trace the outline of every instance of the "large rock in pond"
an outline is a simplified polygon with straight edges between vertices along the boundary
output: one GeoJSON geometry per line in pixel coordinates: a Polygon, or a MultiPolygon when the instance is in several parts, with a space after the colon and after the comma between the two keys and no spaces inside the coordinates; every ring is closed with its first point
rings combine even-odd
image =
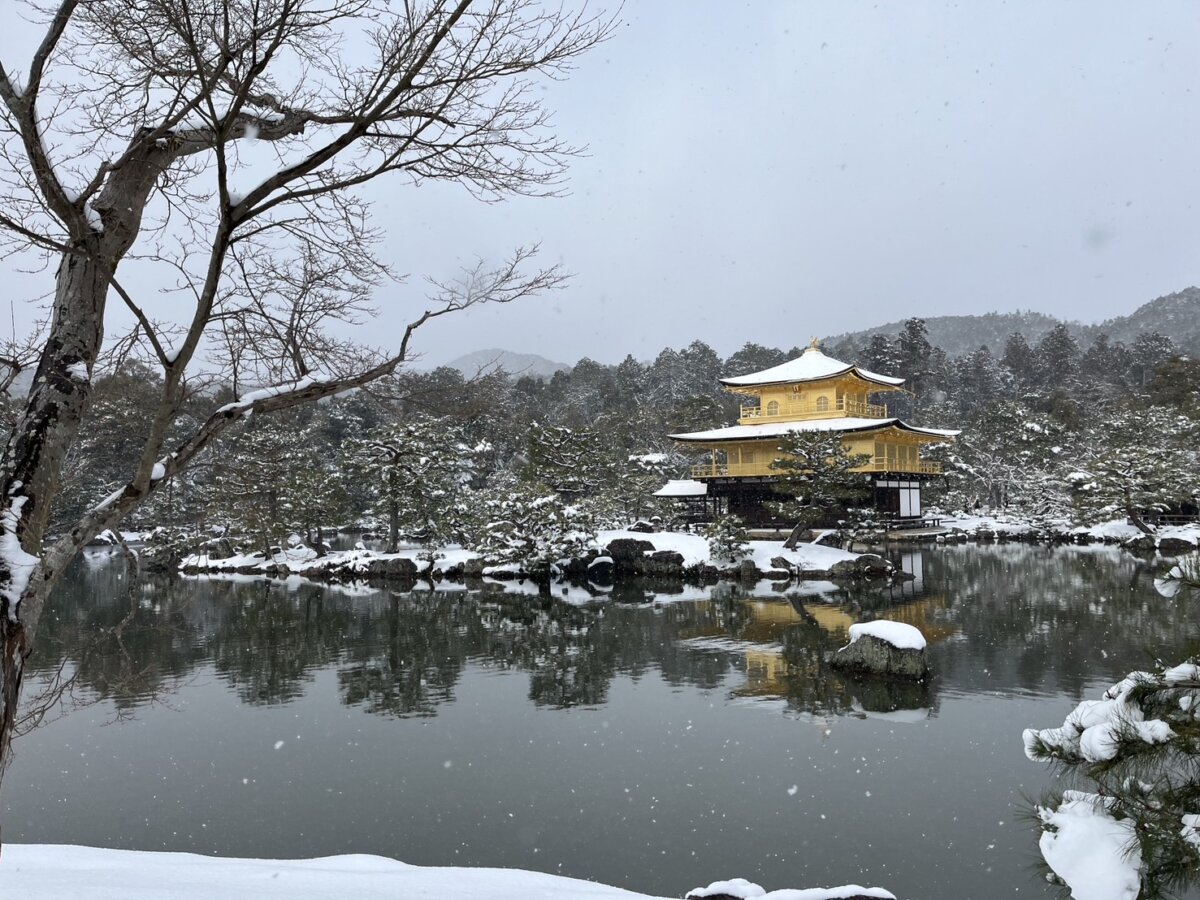
{"type": "Polygon", "coordinates": [[[832,667],[890,677],[921,679],[928,673],[925,649],[927,641],[917,628],[903,623],[880,620],[871,622],[854,624],[849,628],[850,643],[836,652],[831,660],[832,667]]]}
{"type": "Polygon", "coordinates": [[[786,572],[793,575],[797,574],[798,570],[794,563],[782,556],[777,556],[770,560],[772,571],[782,572],[786,572]]]}
{"type": "Polygon", "coordinates": [[[418,572],[416,563],[411,559],[396,557],[370,559],[365,569],[366,575],[376,578],[408,582],[415,582],[418,572]]]}
{"type": "Polygon", "coordinates": [[[747,559],[740,562],[737,569],[737,578],[744,584],[755,584],[759,579],[761,574],[755,563],[751,560],[747,559]]]}
{"type": "Polygon", "coordinates": [[[1152,535],[1141,535],[1125,541],[1121,546],[1130,551],[1136,554],[1153,554],[1157,547],[1157,541],[1152,535]]]}
{"type": "Polygon", "coordinates": [[[882,557],[871,553],[865,553],[852,560],[843,560],[836,563],[828,570],[831,578],[868,578],[887,577],[892,571],[892,564],[882,557]]]}
{"type": "Polygon", "coordinates": [[[588,579],[596,583],[605,584],[611,584],[614,570],[614,562],[612,558],[608,556],[598,556],[591,561],[588,565],[587,574],[588,579]]]}
{"type": "Polygon", "coordinates": [[[1158,544],[1158,549],[1161,554],[1170,556],[1187,554],[1196,550],[1197,548],[1196,544],[1185,539],[1170,537],[1164,537],[1159,539],[1158,544]]]}

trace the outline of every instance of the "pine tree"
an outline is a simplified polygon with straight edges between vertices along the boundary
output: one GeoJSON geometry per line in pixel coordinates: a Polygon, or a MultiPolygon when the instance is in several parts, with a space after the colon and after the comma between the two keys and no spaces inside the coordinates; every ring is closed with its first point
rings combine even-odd
{"type": "Polygon", "coordinates": [[[928,374],[930,355],[933,349],[928,339],[927,327],[924,319],[913,317],[906,320],[902,330],[897,338],[897,347],[900,374],[909,381],[914,390],[924,376],[928,374]]]}
{"type": "Polygon", "coordinates": [[[595,496],[606,484],[611,482],[618,467],[617,457],[613,443],[592,428],[541,425],[535,422],[529,428],[526,446],[527,463],[522,471],[522,480],[532,485],[538,485],[542,491],[549,490],[568,498],[579,499],[595,496]]]}
{"type": "Polygon", "coordinates": [[[960,359],[957,366],[956,393],[960,400],[960,414],[968,415],[970,411],[961,407],[969,405],[972,409],[988,407],[998,401],[1005,389],[1005,376],[999,364],[992,355],[988,347],[984,345],[969,355],[960,359]]]}
{"type": "Polygon", "coordinates": [[[252,420],[234,434],[213,457],[212,474],[208,495],[214,518],[226,524],[228,533],[244,532],[250,536],[257,551],[267,554],[273,548],[284,548],[291,524],[293,498],[291,473],[299,470],[308,463],[297,450],[291,417],[280,416],[252,420]]]}
{"type": "Polygon", "coordinates": [[[780,350],[763,346],[752,342],[748,342],[732,355],[726,359],[721,369],[721,376],[726,378],[744,375],[764,370],[781,364],[787,361],[786,355],[780,350]]]}
{"type": "Polygon", "coordinates": [[[1174,894],[1200,875],[1200,724],[1200,657],[1193,657],[1181,665],[1152,672],[1131,672],[1127,678],[1107,690],[1100,701],[1084,701],[1068,716],[1062,727],[1024,732],[1026,755],[1033,760],[1050,762],[1090,780],[1094,793],[1057,794],[1039,806],[1042,822],[1048,822],[1064,802],[1084,800],[1093,804],[1095,813],[1126,824],[1138,852],[1141,889],[1137,896],[1148,900],[1174,894]]]}
{"type": "Polygon", "coordinates": [[[565,502],[560,496],[552,494],[539,495],[526,486],[485,499],[481,507],[481,521],[472,545],[488,562],[514,566],[538,579],[547,579],[556,574],[560,562],[582,556],[595,542],[595,524],[584,506],[565,502]]]}
{"type": "Polygon", "coordinates": [[[1178,355],[1178,351],[1172,339],[1157,332],[1146,332],[1138,335],[1131,348],[1132,359],[1131,378],[1134,387],[1144,387],[1150,383],[1160,366],[1178,355]]]}
{"type": "Polygon", "coordinates": [[[1071,334],[1066,324],[1059,323],[1038,342],[1036,350],[1036,370],[1039,387],[1047,391],[1062,389],[1071,390],[1075,385],[1081,355],[1077,341],[1071,334]]]}
{"type": "Polygon", "coordinates": [[[849,506],[864,501],[868,486],[863,474],[854,470],[869,461],[869,455],[851,453],[836,432],[822,431],[794,431],[785,437],[778,446],[780,456],[771,463],[771,467],[780,477],[775,489],[785,498],[774,504],[774,511],[783,518],[807,527],[817,525],[835,517],[849,506]]]}
{"type": "Polygon", "coordinates": [[[1078,470],[1069,476],[1078,508],[1090,521],[1105,520],[1121,514],[1146,534],[1154,533],[1145,520],[1147,513],[1164,512],[1185,501],[1194,501],[1200,488],[1197,449],[1200,444],[1200,424],[1160,406],[1114,412],[1089,432],[1078,470]]]}
{"type": "Polygon", "coordinates": [[[725,515],[719,517],[707,526],[705,530],[711,561],[716,564],[729,564],[736,563],[746,558],[749,554],[748,534],[743,522],[735,515],[725,515]]]}
{"type": "Polygon", "coordinates": [[[345,457],[347,466],[362,477],[387,518],[388,550],[395,553],[402,535],[426,543],[462,539],[461,501],[468,489],[475,465],[475,452],[458,427],[446,420],[421,418],[382,427],[366,437],[348,444],[345,457]]]}
{"type": "Polygon", "coordinates": [[[874,334],[860,355],[861,362],[865,368],[876,373],[895,377],[899,375],[901,364],[899,350],[897,343],[884,334],[874,334]]]}
{"type": "Polygon", "coordinates": [[[983,406],[968,424],[959,441],[946,450],[947,475],[959,484],[960,500],[969,508],[977,501],[994,509],[1004,509],[1039,518],[1062,517],[1071,506],[1062,472],[1064,452],[1072,443],[1071,435],[1059,424],[1046,415],[1032,410],[1020,403],[1009,401],[983,406]]]}
{"type": "Polygon", "coordinates": [[[1015,332],[1007,339],[1002,357],[1002,364],[1009,374],[1011,383],[1016,396],[1021,397],[1037,385],[1037,369],[1036,356],[1022,333],[1015,332]]]}

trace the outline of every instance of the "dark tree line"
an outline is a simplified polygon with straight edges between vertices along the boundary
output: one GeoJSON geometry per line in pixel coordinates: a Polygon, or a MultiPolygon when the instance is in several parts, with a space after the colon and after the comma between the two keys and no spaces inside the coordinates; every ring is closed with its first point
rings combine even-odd
{"type": "MultiPolygon", "coordinates": [[[[729,423],[738,415],[739,398],[720,391],[719,378],[768,368],[802,352],[747,344],[725,359],[701,341],[680,349],[665,349],[649,362],[628,358],[613,366],[587,359],[547,380],[492,371],[469,377],[451,368],[402,372],[371,391],[250,420],[226,434],[186,472],[172,478],[138,513],[131,526],[234,526],[271,544],[296,531],[312,539],[324,526],[366,522],[397,538],[462,538],[468,508],[444,522],[437,514],[461,505],[460,486],[497,498],[516,493],[557,495],[566,503],[589,502],[603,525],[671,511],[653,503],[652,493],[669,477],[683,477],[691,461],[666,435],[729,423]]],[[[898,335],[874,335],[864,346],[838,345],[828,354],[907,381],[912,393],[885,395],[889,410],[919,424],[963,429],[961,441],[936,451],[947,463],[944,506],[983,504],[1025,512],[1120,513],[1117,489],[1129,483],[1129,470],[1147,469],[1146,482],[1128,498],[1137,508],[1153,507],[1164,490],[1176,507],[1191,495],[1185,451],[1200,413],[1200,363],[1176,355],[1170,337],[1142,334],[1130,347],[1101,336],[1084,348],[1061,326],[1031,345],[1015,333],[996,354],[987,346],[953,359],[929,343],[921,319],[910,319],[898,335]],[[1081,472],[1094,476],[1092,497],[1070,478],[1081,472]],[[1161,459],[1143,460],[1139,451],[1156,451],[1161,459]]],[[[161,390],[155,370],[134,361],[97,381],[85,435],[68,457],[54,521],[66,524],[125,482],[161,390]]],[[[183,433],[224,393],[185,402],[174,425],[183,433]]]]}

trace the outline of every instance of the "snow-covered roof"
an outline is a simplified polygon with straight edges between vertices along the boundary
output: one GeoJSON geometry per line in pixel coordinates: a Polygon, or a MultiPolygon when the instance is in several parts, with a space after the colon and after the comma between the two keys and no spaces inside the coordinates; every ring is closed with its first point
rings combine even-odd
{"type": "Polygon", "coordinates": [[[702,496],[707,494],[707,483],[689,479],[682,480],[669,480],[665,485],[653,494],[658,497],[673,497],[702,496]]]}
{"type": "Polygon", "coordinates": [[[708,442],[734,440],[750,440],[778,438],[793,432],[858,432],[878,430],[891,427],[910,432],[938,437],[951,438],[961,434],[959,430],[936,429],[913,426],[897,418],[878,419],[874,418],[842,417],[836,418],[730,426],[706,431],[668,435],[674,440],[688,442],[708,442]]]}
{"type": "Polygon", "coordinates": [[[720,379],[722,384],[732,387],[759,386],[771,384],[805,382],[823,380],[845,374],[852,374],[866,381],[889,387],[897,387],[905,383],[905,379],[878,374],[827,356],[816,346],[810,346],[798,357],[782,364],[751,374],[720,379]]]}

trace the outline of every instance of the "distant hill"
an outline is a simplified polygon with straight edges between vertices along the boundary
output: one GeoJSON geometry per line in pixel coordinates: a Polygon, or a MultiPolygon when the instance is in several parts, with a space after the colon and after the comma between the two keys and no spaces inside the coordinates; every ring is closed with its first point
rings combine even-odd
{"type": "Polygon", "coordinates": [[[551,378],[556,372],[571,369],[571,365],[552,361],[539,355],[516,353],[500,349],[489,349],[466,354],[445,364],[446,367],[457,369],[467,377],[502,369],[515,378],[528,376],[546,379],[551,378]]]}
{"type": "MultiPolygon", "coordinates": [[[[990,313],[979,315],[938,316],[925,318],[929,341],[952,357],[973,351],[985,343],[997,354],[1001,351],[1009,335],[1020,331],[1031,345],[1059,324],[1060,319],[1040,313],[1027,311],[1012,313],[990,313]]],[[[903,321],[897,321],[863,330],[830,336],[822,342],[829,346],[850,345],[861,348],[876,334],[893,336],[903,329],[903,321]]],[[[1082,326],[1071,329],[1079,336],[1082,326]]]]}
{"type": "MultiPolygon", "coordinates": [[[[1105,332],[1113,342],[1132,343],[1140,333],[1157,331],[1172,338],[1178,348],[1189,355],[1200,356],[1200,288],[1190,287],[1146,303],[1129,315],[1116,317],[1097,324],[1087,324],[1070,320],[1065,321],[1073,335],[1086,347],[1100,334],[1105,332]]],[[[1021,312],[929,317],[925,319],[929,340],[952,357],[970,352],[985,344],[996,354],[1000,354],[1009,335],[1019,331],[1032,345],[1063,320],[1037,312],[1021,312]]],[[[830,336],[823,342],[830,347],[862,347],[876,334],[894,335],[903,329],[903,321],[897,321],[867,329],[830,336]]]]}
{"type": "Polygon", "coordinates": [[[1114,341],[1132,342],[1138,334],[1156,331],[1171,338],[1178,347],[1191,355],[1200,356],[1200,288],[1190,287],[1181,291],[1158,298],[1145,304],[1128,316],[1117,317],[1085,329],[1092,336],[1104,332],[1114,341]]]}

